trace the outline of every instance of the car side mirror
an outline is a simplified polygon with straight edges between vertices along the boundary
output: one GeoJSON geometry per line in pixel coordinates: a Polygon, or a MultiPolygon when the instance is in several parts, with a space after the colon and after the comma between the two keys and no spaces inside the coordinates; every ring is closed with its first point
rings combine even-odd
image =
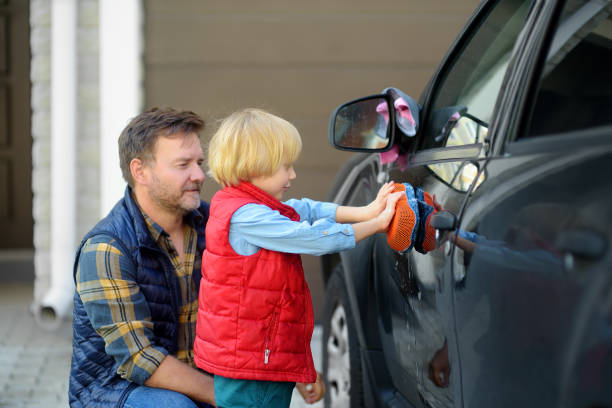
{"type": "Polygon", "coordinates": [[[389,150],[393,145],[395,133],[395,114],[388,114],[394,110],[390,95],[380,94],[360,98],[346,103],[335,109],[331,116],[329,128],[329,141],[335,147],[342,150],[369,152],[383,152],[389,150]]]}

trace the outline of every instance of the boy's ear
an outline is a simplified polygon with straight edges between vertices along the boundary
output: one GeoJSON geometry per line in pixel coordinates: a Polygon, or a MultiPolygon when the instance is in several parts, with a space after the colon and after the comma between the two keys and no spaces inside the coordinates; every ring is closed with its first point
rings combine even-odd
{"type": "Polygon", "coordinates": [[[136,183],[141,184],[146,184],[147,179],[146,174],[146,166],[144,162],[139,158],[133,158],[130,163],[130,171],[133,179],[136,183]]]}

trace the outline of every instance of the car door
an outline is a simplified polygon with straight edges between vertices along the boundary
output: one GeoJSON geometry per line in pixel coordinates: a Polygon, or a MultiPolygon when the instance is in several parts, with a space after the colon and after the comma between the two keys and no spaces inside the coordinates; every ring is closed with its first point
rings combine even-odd
{"type": "MultiPolygon", "coordinates": [[[[535,2],[527,0],[500,0],[484,3],[468,29],[448,55],[423,99],[424,109],[422,127],[416,142],[417,150],[410,157],[410,166],[405,169],[395,167],[388,173],[391,180],[408,183],[436,195],[437,200],[449,211],[459,214],[472,184],[483,183],[478,175],[488,156],[489,129],[494,113],[494,106],[515,52],[515,46],[521,35],[533,25],[530,13],[535,2]]],[[[461,388],[453,385],[460,384],[459,371],[449,359],[447,341],[452,338],[453,317],[450,291],[443,291],[448,280],[444,273],[447,257],[444,248],[424,254],[413,250],[399,254],[388,247],[383,236],[378,236],[375,257],[375,277],[380,337],[386,363],[395,388],[414,406],[448,407],[461,405],[461,388]]]]}
{"type": "Polygon", "coordinates": [[[462,213],[459,232],[450,236],[444,272],[449,277],[448,286],[454,318],[449,336],[449,354],[456,372],[454,388],[466,407],[566,406],[593,407],[612,406],[612,282],[612,257],[609,244],[612,237],[612,120],[609,109],[612,104],[612,86],[608,76],[612,69],[612,8],[609,1],[567,1],[557,5],[552,3],[538,11],[547,24],[541,24],[533,46],[537,54],[521,56],[521,72],[511,78],[498,106],[504,118],[495,118],[493,126],[498,126],[490,155],[480,168],[478,179],[462,213]],[[598,61],[594,66],[584,61],[598,61]]]}

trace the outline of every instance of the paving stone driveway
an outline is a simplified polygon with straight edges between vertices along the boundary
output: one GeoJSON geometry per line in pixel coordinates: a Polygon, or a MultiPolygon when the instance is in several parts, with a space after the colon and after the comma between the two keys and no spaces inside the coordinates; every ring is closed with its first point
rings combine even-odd
{"type": "Polygon", "coordinates": [[[21,284],[1,284],[0,292],[0,407],[14,408],[33,407],[64,408],[68,406],[67,399],[68,374],[70,362],[71,346],[71,327],[67,321],[56,331],[51,332],[40,329],[35,323],[33,315],[28,311],[33,298],[33,290],[31,285],[21,284]]]}
{"type": "MultiPolygon", "coordinates": [[[[68,375],[70,363],[72,334],[70,322],[63,323],[57,331],[45,331],[37,326],[29,308],[33,298],[33,287],[27,284],[8,284],[0,283],[0,408],[68,408],[67,395],[68,375]]],[[[317,368],[320,368],[320,330],[317,326],[313,340],[313,353],[317,368]]],[[[291,408],[307,407],[295,390],[291,408]]],[[[323,406],[321,402],[308,407],[319,408],[323,406]]]]}

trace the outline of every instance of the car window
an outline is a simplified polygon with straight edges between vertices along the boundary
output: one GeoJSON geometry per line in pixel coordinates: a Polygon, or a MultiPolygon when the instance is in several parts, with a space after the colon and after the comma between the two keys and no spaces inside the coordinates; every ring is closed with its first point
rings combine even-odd
{"type": "Polygon", "coordinates": [[[612,70],[612,1],[569,0],[565,5],[545,62],[527,133],[523,133],[519,138],[531,138],[608,125],[612,124],[610,109],[612,105],[612,81],[610,77],[612,70]]]}
{"type": "MultiPolygon", "coordinates": [[[[479,143],[485,143],[494,106],[512,53],[514,45],[523,26],[533,1],[529,0],[500,0],[495,3],[456,58],[448,66],[442,80],[435,85],[430,112],[426,121],[422,148],[447,147],[479,143]]],[[[452,162],[427,166],[441,179],[460,191],[466,191],[478,172],[474,164],[459,162],[452,162]]]]}

